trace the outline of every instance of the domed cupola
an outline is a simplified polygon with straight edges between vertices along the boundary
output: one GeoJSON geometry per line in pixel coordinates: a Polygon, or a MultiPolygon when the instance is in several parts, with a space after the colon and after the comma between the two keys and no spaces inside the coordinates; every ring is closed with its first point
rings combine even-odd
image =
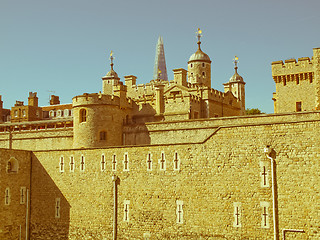
{"type": "Polygon", "coordinates": [[[109,72],[105,75],[107,76],[102,77],[103,83],[103,94],[113,94],[113,85],[118,85],[120,80],[117,73],[114,71],[113,66],[114,66],[113,61],[114,57],[113,56],[113,52],[111,51],[110,55],[111,65],[110,63],[111,68],[109,72]]]}
{"type": "Polygon", "coordinates": [[[237,71],[238,67],[237,66],[238,62],[238,58],[239,57],[235,56],[234,60],[235,68],[234,66],[235,71],[234,75],[231,77],[227,83],[223,84],[224,86],[224,91],[227,92],[225,93],[230,92],[237,98],[241,101],[241,115],[245,115],[245,84],[246,84],[243,79],[244,78],[240,76],[237,71]]]}
{"type": "Polygon", "coordinates": [[[188,81],[191,83],[196,84],[202,86],[206,86],[211,88],[211,61],[209,56],[201,50],[201,43],[200,39],[202,36],[202,32],[198,27],[197,36],[198,40],[197,45],[198,43],[198,48],[196,52],[190,56],[188,63],[188,81]]]}
{"type": "Polygon", "coordinates": [[[235,65],[234,70],[235,68],[235,72],[234,74],[229,80],[229,82],[244,82],[243,78],[238,74],[237,69],[238,69],[237,65],[238,61],[238,57],[236,56],[234,61],[235,65]]]}

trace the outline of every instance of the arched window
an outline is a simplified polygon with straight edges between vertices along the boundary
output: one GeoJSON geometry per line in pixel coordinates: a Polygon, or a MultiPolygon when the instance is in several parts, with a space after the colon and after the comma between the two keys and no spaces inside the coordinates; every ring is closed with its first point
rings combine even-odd
{"type": "Polygon", "coordinates": [[[202,63],[202,67],[205,67],[205,63],[202,63]]]}
{"type": "Polygon", "coordinates": [[[10,158],[10,159],[7,163],[7,173],[18,172],[18,167],[19,169],[18,162],[15,158],[10,158]]]}
{"type": "Polygon", "coordinates": [[[107,131],[101,131],[100,134],[100,141],[105,141],[107,136],[105,135],[107,135],[106,132],[107,131]]]}
{"type": "Polygon", "coordinates": [[[86,122],[86,109],[81,109],[79,113],[79,121],[80,123],[85,122],[86,122]]]}

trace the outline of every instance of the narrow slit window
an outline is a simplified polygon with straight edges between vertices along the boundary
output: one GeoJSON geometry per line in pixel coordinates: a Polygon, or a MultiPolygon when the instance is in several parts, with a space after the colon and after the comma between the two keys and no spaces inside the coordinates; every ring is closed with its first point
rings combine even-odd
{"type": "Polygon", "coordinates": [[[130,202],[129,200],[125,200],[124,203],[124,219],[122,219],[126,222],[129,222],[129,208],[130,202]]]}
{"type": "Polygon", "coordinates": [[[148,171],[152,171],[152,157],[151,153],[148,153],[147,156],[147,169],[148,171]]]}
{"type": "Polygon", "coordinates": [[[87,113],[86,109],[81,109],[79,112],[79,121],[80,123],[85,122],[86,122],[87,118],[87,113]]]}
{"type": "Polygon", "coordinates": [[[70,172],[74,172],[74,167],[75,169],[74,163],[75,165],[74,161],[74,157],[72,155],[70,158],[70,172]]]}
{"type": "Polygon", "coordinates": [[[60,198],[56,198],[56,199],[55,203],[56,201],[55,208],[55,218],[60,218],[60,198]]]}
{"type": "Polygon", "coordinates": [[[166,164],[165,153],[163,152],[161,152],[161,158],[159,159],[160,169],[161,170],[166,170],[166,164]]]}
{"type": "Polygon", "coordinates": [[[106,141],[107,137],[107,135],[106,131],[101,131],[100,134],[100,141],[106,141]]]}
{"type": "Polygon", "coordinates": [[[81,156],[80,161],[80,171],[82,171],[82,173],[85,169],[85,158],[82,154],[81,156]]]}
{"type": "Polygon", "coordinates": [[[265,161],[261,162],[260,163],[260,171],[261,183],[261,187],[269,187],[269,177],[268,166],[267,162],[263,162],[265,161]]]}
{"type": "Polygon", "coordinates": [[[26,200],[26,187],[21,187],[20,190],[20,204],[25,204],[26,200]]]}
{"type": "Polygon", "coordinates": [[[60,158],[60,165],[59,163],[60,167],[60,172],[63,173],[64,171],[64,158],[62,155],[60,158]]]}
{"type": "Polygon", "coordinates": [[[128,153],[125,153],[124,156],[123,166],[124,165],[123,171],[129,171],[129,160],[128,153]]]}
{"type": "Polygon", "coordinates": [[[5,191],[5,205],[10,205],[11,199],[10,188],[6,188],[5,191]]]}
{"type": "Polygon", "coordinates": [[[241,203],[239,202],[234,202],[234,219],[233,226],[236,227],[241,227],[241,203]]]}
{"type": "Polygon", "coordinates": [[[298,112],[302,111],[302,102],[296,102],[296,112],[298,112]]]}
{"type": "Polygon", "coordinates": [[[174,155],[173,166],[174,164],[174,170],[178,171],[179,169],[180,171],[180,160],[178,154],[178,152],[175,152],[174,155]]]}
{"type": "Polygon", "coordinates": [[[182,224],[183,222],[183,201],[179,200],[177,200],[176,203],[177,204],[176,211],[176,221],[178,224],[182,224]]]}
{"type": "Polygon", "coordinates": [[[105,155],[103,153],[101,156],[101,171],[105,171],[106,165],[105,159],[105,155]]]}
{"type": "Polygon", "coordinates": [[[262,212],[261,215],[262,220],[261,221],[261,228],[270,228],[269,219],[269,204],[270,206],[269,202],[261,202],[260,204],[262,212]]]}
{"type": "Polygon", "coordinates": [[[116,171],[117,162],[115,153],[112,158],[112,171],[116,171]]]}

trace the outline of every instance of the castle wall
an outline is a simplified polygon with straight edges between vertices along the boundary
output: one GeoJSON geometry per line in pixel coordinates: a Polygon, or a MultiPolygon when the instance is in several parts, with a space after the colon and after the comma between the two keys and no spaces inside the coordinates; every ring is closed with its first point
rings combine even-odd
{"type": "Polygon", "coordinates": [[[30,217],[30,209],[27,204],[27,190],[30,191],[31,167],[31,152],[16,150],[0,149],[0,194],[1,198],[0,205],[0,239],[19,239],[20,235],[22,239],[26,239],[26,223],[29,227],[28,220],[29,222],[28,214],[30,217]],[[12,161],[11,167],[13,168],[17,167],[16,171],[8,171],[8,161],[12,161]],[[20,191],[23,187],[23,193],[20,191]],[[20,233],[20,226],[21,228],[21,236],[20,233]]]}
{"type": "MultiPolygon", "coordinates": [[[[148,124],[155,130],[167,130],[171,127],[179,128],[193,126],[207,127],[226,123],[202,143],[165,144],[150,146],[114,147],[102,149],[88,149],[52,151],[35,151],[33,161],[39,162],[47,174],[46,179],[51,180],[60,192],[49,189],[45,180],[35,185],[32,201],[34,205],[41,205],[41,208],[34,208],[32,226],[33,236],[38,239],[44,238],[46,233],[56,229],[67,229],[70,239],[111,239],[112,234],[113,194],[112,177],[115,173],[119,177],[118,188],[118,239],[140,239],[149,232],[151,239],[272,239],[273,235],[271,179],[270,161],[263,152],[264,146],[269,145],[274,148],[276,155],[277,202],[279,217],[279,229],[303,229],[306,233],[295,233],[294,239],[320,239],[320,224],[318,210],[314,205],[320,201],[320,196],[317,192],[320,180],[318,160],[320,153],[316,143],[320,141],[320,130],[319,112],[313,113],[266,115],[251,117],[229,118],[224,119],[175,122],[164,124],[148,124]],[[61,220],[43,223],[41,218],[44,208],[48,214],[53,214],[55,206],[53,199],[63,195],[66,199],[61,202],[61,220]],[[129,203],[129,220],[124,222],[124,203],[129,203]],[[262,165],[266,167],[266,186],[262,185],[263,179],[262,165]],[[70,156],[74,157],[75,165],[74,172],[70,171],[70,156]],[[183,223],[177,223],[178,214],[183,210],[183,223]],[[60,160],[63,155],[65,170],[60,172],[60,160]],[[152,168],[148,170],[148,153],[151,154],[152,168]],[[81,171],[81,155],[85,160],[85,169],[81,171]],[[116,170],[113,171],[113,154],[116,154],[116,170]],[[105,170],[102,171],[102,155],[105,155],[105,170]],[[125,154],[129,162],[125,170],[125,154]],[[161,159],[165,159],[164,168],[161,167],[161,159]],[[237,215],[241,224],[235,225],[237,215]],[[177,203],[182,204],[182,209],[177,209],[177,203]],[[234,212],[237,205],[240,216],[234,212]],[[179,164],[175,170],[176,156],[179,164]],[[51,192],[47,196],[43,192],[51,192]],[[264,218],[268,222],[264,226],[264,218]]],[[[186,130],[185,138],[191,137],[186,130]]]]}
{"type": "Polygon", "coordinates": [[[32,130],[26,130],[7,132],[0,132],[0,148],[7,148],[29,150],[51,150],[64,149],[68,149],[72,148],[73,144],[73,128],[62,129],[52,129],[44,130],[46,129],[32,130]]]}

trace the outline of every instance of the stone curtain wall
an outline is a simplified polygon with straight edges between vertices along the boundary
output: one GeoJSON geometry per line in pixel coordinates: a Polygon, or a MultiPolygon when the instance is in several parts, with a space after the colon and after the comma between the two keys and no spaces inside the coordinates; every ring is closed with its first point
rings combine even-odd
{"type": "MultiPolygon", "coordinates": [[[[256,122],[241,126],[231,125],[251,118],[229,119],[229,126],[223,127],[204,143],[168,145],[138,146],[101,149],[50,151],[38,151],[33,154],[46,174],[45,181],[34,181],[32,226],[33,236],[38,239],[44,239],[47,233],[56,229],[62,229],[69,239],[112,239],[113,205],[113,188],[112,175],[116,174],[120,180],[118,184],[118,239],[140,239],[150,234],[152,239],[273,239],[272,200],[270,162],[263,153],[265,145],[271,145],[276,153],[278,197],[279,229],[303,229],[306,233],[288,233],[289,239],[320,239],[320,216],[316,205],[320,200],[318,192],[320,179],[318,161],[320,154],[317,144],[320,140],[319,127],[319,113],[304,113],[256,118],[256,122]],[[54,201],[56,197],[65,198],[61,202],[61,218],[44,223],[44,220],[52,216],[42,215],[44,208],[47,214],[54,214],[54,201]],[[178,212],[177,203],[182,205],[183,223],[177,223],[178,212]],[[236,214],[234,206],[238,206],[240,226],[235,225],[236,214]],[[268,187],[262,187],[262,174],[267,174],[268,187]],[[73,155],[75,162],[74,172],[70,172],[70,159],[73,155]],[[174,168],[175,152],[180,162],[178,170],[174,168]],[[148,169],[148,153],[151,153],[152,170],[148,169]],[[116,171],[112,171],[113,155],[116,155],[116,171]],[[64,159],[64,172],[60,171],[60,161],[62,155],[64,159]],[[102,153],[105,157],[105,171],[101,170],[102,153]],[[81,156],[84,156],[85,170],[81,171],[81,156]],[[128,207],[128,221],[124,221],[125,206],[128,207]],[[124,169],[124,154],[128,155],[126,169],[124,169]],[[166,160],[162,170],[161,159],[166,160]],[[261,166],[267,166],[264,173],[261,166]],[[265,218],[268,224],[264,225],[265,218]]],[[[54,239],[66,239],[61,235],[54,239]]]]}
{"type": "MultiPolygon", "coordinates": [[[[26,239],[26,225],[27,203],[27,195],[26,191],[30,189],[30,178],[31,156],[31,152],[15,150],[0,149],[0,239],[19,239],[20,235],[22,239],[26,239]],[[8,171],[8,161],[12,161],[11,167],[13,171],[8,171]],[[9,189],[9,197],[7,195],[6,189],[9,189]],[[23,188],[24,193],[21,193],[21,188],[23,188]],[[20,225],[21,227],[21,236],[20,233],[20,225]]],[[[29,217],[30,215],[30,208],[29,210],[29,217]]]]}

